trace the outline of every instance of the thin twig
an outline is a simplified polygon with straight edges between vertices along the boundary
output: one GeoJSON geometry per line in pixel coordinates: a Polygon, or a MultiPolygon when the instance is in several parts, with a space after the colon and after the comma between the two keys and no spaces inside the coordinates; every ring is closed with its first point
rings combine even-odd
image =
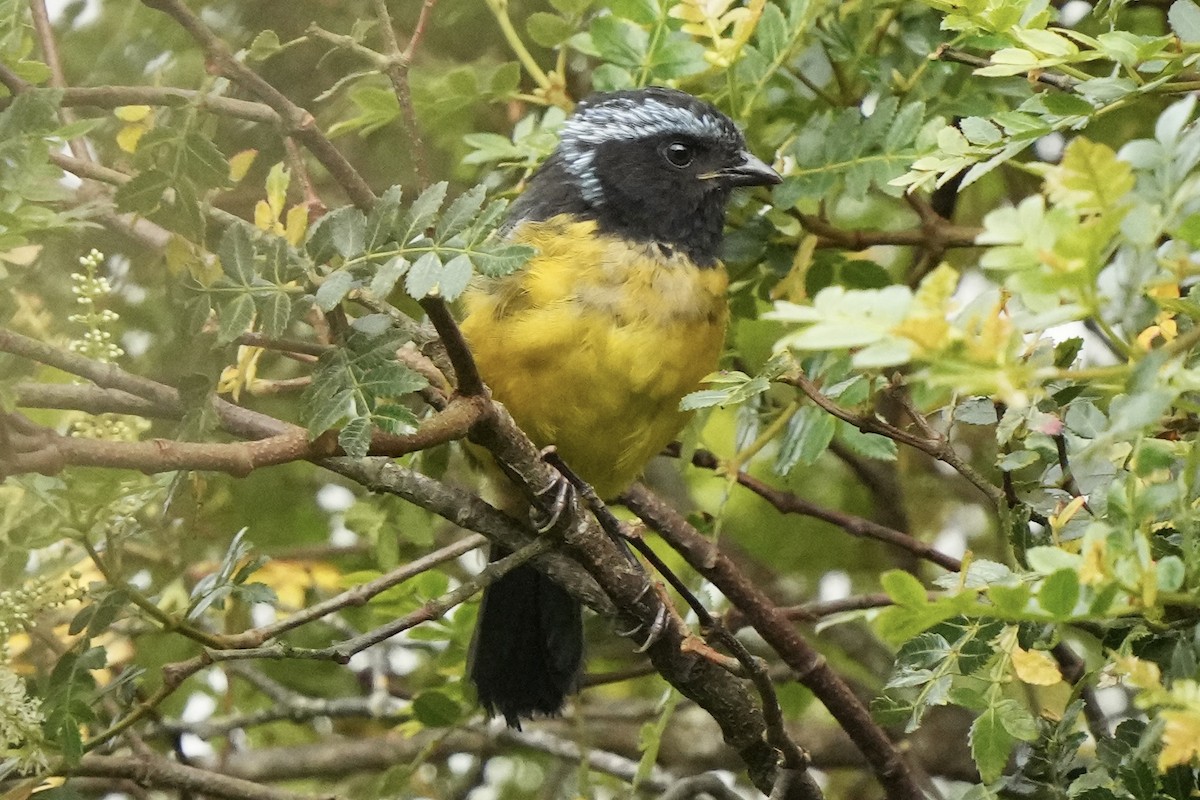
{"type": "Polygon", "coordinates": [[[976,247],[976,237],[982,232],[981,228],[957,225],[939,217],[940,222],[923,222],[922,227],[899,230],[849,229],[838,228],[822,216],[793,211],[794,215],[805,229],[816,236],[818,248],[837,248],[859,250],[885,245],[919,247],[942,251],[953,248],[976,247]]]}
{"type": "Polygon", "coordinates": [[[345,608],[361,606],[380,593],[415,576],[482,546],[488,540],[483,535],[475,534],[394,569],[375,579],[308,607],[279,621],[234,635],[220,637],[211,646],[226,649],[256,647],[286,632],[345,608]]]}
{"type": "Polygon", "coordinates": [[[193,12],[180,0],[143,0],[144,5],[167,14],[179,24],[203,49],[210,62],[223,75],[240,84],[277,112],[289,132],[305,145],[347,194],[353,204],[362,210],[369,211],[376,201],[374,192],[354,167],[319,129],[311,113],[290,100],[277,89],[233,56],[226,44],[193,12]]]}
{"type": "MultiPolygon", "coordinates": [[[[933,55],[935,59],[959,63],[978,69],[992,66],[990,59],[980,57],[948,45],[942,45],[937,48],[933,55]]],[[[1041,68],[1024,73],[1030,81],[1041,83],[1066,92],[1074,92],[1079,83],[1076,79],[1069,76],[1046,71],[1041,68]]]]}
{"type": "MultiPolygon", "coordinates": [[[[50,71],[49,83],[52,88],[63,90],[68,86],[62,64],[52,23],[44,0],[29,0],[29,4],[34,28],[42,53],[43,58],[50,71]]],[[[70,139],[67,144],[74,156],[82,160],[91,160],[91,155],[85,139],[77,136],[70,139]]],[[[58,114],[63,123],[68,124],[75,122],[76,118],[73,112],[67,108],[59,107],[58,114]]]]}
{"type": "Polygon", "coordinates": [[[430,185],[425,146],[416,117],[409,80],[409,73],[418,47],[423,37],[436,0],[424,0],[413,32],[406,47],[401,51],[386,0],[374,0],[373,7],[382,27],[388,54],[388,63],[385,71],[392,85],[401,110],[401,118],[409,143],[414,174],[419,186],[424,188],[430,185]]]}
{"type": "MultiPolygon", "coordinates": [[[[782,513],[793,513],[820,519],[835,525],[854,536],[877,540],[900,548],[951,571],[959,571],[961,564],[960,560],[937,550],[931,546],[907,534],[860,516],[815,504],[791,492],[775,488],[743,471],[738,471],[737,482],[761,497],[782,513]]],[[[693,453],[692,462],[694,466],[714,470],[720,467],[720,462],[713,453],[701,449],[693,453]]]]}
{"type": "Polygon", "coordinates": [[[62,774],[95,777],[132,779],[143,785],[179,791],[189,791],[228,800],[338,800],[341,796],[334,794],[312,795],[298,793],[175,763],[152,754],[140,754],[136,756],[114,756],[89,754],[82,759],[79,764],[64,771],[62,774]]]}
{"type": "Polygon", "coordinates": [[[818,386],[801,371],[797,371],[781,377],[779,381],[798,387],[817,405],[832,415],[855,426],[864,432],[881,434],[899,443],[908,445],[948,464],[986,495],[994,505],[999,505],[1004,499],[1003,490],[987,480],[958,454],[948,440],[942,437],[927,439],[912,434],[871,415],[859,415],[842,407],[823,394],[818,386]]]}
{"type": "Polygon", "coordinates": [[[486,395],[486,390],[469,347],[458,325],[445,302],[440,297],[428,296],[420,301],[422,308],[426,311],[446,350],[447,355],[454,370],[458,394],[469,397],[481,397],[486,395]]]}

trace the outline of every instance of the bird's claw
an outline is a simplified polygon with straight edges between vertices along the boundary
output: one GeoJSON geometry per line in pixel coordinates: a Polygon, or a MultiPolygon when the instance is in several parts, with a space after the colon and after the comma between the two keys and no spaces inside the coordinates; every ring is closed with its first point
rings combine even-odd
{"type": "MultiPolygon", "coordinates": [[[[554,467],[553,463],[546,461],[554,476],[545,487],[535,492],[536,502],[530,509],[530,520],[539,534],[545,534],[558,525],[564,513],[575,501],[576,489],[567,477],[554,467]]],[[[553,445],[542,450],[543,460],[548,452],[554,452],[553,445]]]]}
{"type": "MultiPolygon", "coordinates": [[[[633,651],[640,654],[645,652],[660,639],[666,627],[669,612],[665,599],[660,595],[660,602],[657,607],[654,620],[650,625],[645,639],[642,644],[633,651]]],[[[626,637],[631,636],[644,627],[641,622],[627,631],[616,631],[619,635],[626,637]]],[[[653,584],[646,582],[634,601],[640,600],[646,593],[655,589],[653,584]]]]}

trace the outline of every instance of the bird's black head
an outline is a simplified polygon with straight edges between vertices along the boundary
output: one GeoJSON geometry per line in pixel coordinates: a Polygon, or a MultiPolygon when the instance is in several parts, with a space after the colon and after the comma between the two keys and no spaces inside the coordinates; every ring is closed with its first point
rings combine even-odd
{"type": "Polygon", "coordinates": [[[564,125],[558,147],[511,210],[514,221],[548,218],[562,212],[596,220],[602,231],[636,241],[657,242],[683,250],[701,266],[714,265],[722,236],[726,203],[733,187],[779,183],[779,174],[747,151],[744,137],[731,120],[707,102],[677,90],[653,87],[595,95],[583,101],[564,125]]]}

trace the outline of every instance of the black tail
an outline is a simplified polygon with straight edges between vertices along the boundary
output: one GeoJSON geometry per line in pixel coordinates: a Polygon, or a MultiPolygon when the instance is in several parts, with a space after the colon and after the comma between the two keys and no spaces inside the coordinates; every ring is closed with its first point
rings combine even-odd
{"type": "MultiPolygon", "coordinates": [[[[582,661],[582,633],[581,606],[575,598],[529,564],[522,564],[485,589],[469,656],[469,675],[476,687],[479,701],[489,716],[501,713],[509,726],[520,729],[520,719],[559,713],[567,695],[577,688],[582,661]]],[[[506,556],[507,552],[493,546],[491,557],[493,561],[506,556]]]]}

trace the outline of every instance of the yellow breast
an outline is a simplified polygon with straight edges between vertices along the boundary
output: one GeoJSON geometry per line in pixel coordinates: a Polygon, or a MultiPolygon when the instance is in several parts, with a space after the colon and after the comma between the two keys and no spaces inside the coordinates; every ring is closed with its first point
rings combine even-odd
{"type": "Polygon", "coordinates": [[[466,315],[462,327],[476,357],[483,378],[519,424],[541,446],[555,444],[567,462],[605,498],[620,493],[685,424],[688,416],[678,410],[679,401],[716,367],[723,343],[727,314],[725,299],[727,279],[722,267],[700,269],[685,256],[659,245],[631,243],[596,233],[595,224],[559,217],[519,226],[512,238],[536,246],[538,253],[523,271],[503,279],[481,282],[465,295],[466,315]]]}

